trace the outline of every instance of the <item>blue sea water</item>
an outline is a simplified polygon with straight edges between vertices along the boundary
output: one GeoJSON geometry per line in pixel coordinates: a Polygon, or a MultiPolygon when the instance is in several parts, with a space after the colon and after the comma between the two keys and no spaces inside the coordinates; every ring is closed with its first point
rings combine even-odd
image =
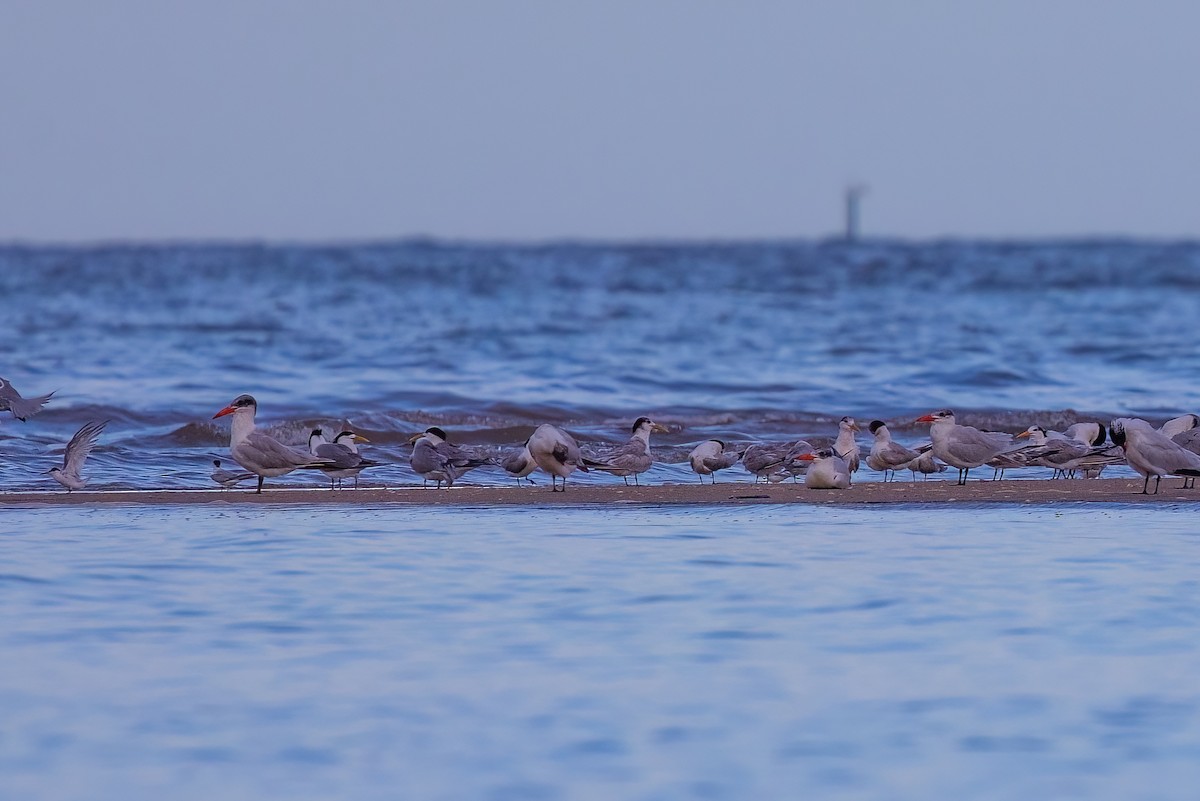
{"type": "Polygon", "coordinates": [[[1200,779],[1200,542],[1192,507],[1073,506],[1054,508],[813,507],[504,509],[53,507],[0,510],[4,564],[0,576],[0,796],[17,799],[615,799],[865,798],[870,799],[1191,799],[1200,779]]]}
{"type": "MultiPolygon", "coordinates": [[[[212,460],[228,445],[228,426],[209,418],[240,392],[258,398],[260,423],[299,445],[312,427],[352,424],[374,442],[372,457],[391,464],[373,473],[379,484],[412,483],[402,445],[412,433],[437,423],[463,443],[498,449],[518,445],[541,421],[563,424],[585,441],[623,441],[633,419],[647,413],[673,429],[653,442],[661,462],[650,480],[692,480],[680,464],[694,443],[713,437],[734,441],[831,436],[841,415],[885,419],[901,440],[924,437],[911,419],[935,408],[953,407],[965,422],[1012,431],[1128,413],[1159,419],[1200,408],[1200,358],[1191,327],[1200,281],[1200,245],[1117,241],[1048,243],[902,242],[493,246],[423,242],[335,247],[195,246],[0,249],[0,373],[27,395],[59,390],[34,425],[0,418],[0,488],[31,489],[55,487],[45,474],[75,429],[89,418],[113,420],[88,471],[96,488],[205,487],[212,460]]],[[[500,471],[476,471],[471,478],[484,484],[507,481],[500,471]]]]}
{"type": "MultiPolygon", "coordinates": [[[[483,798],[506,799],[979,798],[1183,799],[1200,781],[1196,512],[1189,506],[606,508],[199,507],[0,506],[0,798],[483,798]]],[[[1156,420],[1200,409],[1193,321],[1200,282],[1200,244],[1101,241],[494,245],[410,242],[320,247],[235,246],[0,247],[0,373],[27,395],[59,390],[47,409],[24,424],[0,413],[0,490],[58,490],[45,474],[83,421],[112,421],[86,469],[94,489],[205,487],[212,459],[226,453],[229,428],[211,415],[243,391],[259,398],[261,425],[298,444],[311,427],[353,425],[372,440],[370,484],[412,484],[404,441],[431,424],[482,450],[512,447],[544,420],[566,426],[586,442],[617,442],[633,418],[647,413],[672,429],[655,439],[650,483],[696,480],[681,462],[696,441],[830,437],[841,415],[888,420],[900,440],[923,438],[914,416],[949,405],[967,422],[1010,431],[1134,413],[1156,420]]],[[[506,476],[480,468],[468,480],[502,485],[506,476]]],[[[288,477],[272,483],[321,484],[321,477],[288,477]]]]}

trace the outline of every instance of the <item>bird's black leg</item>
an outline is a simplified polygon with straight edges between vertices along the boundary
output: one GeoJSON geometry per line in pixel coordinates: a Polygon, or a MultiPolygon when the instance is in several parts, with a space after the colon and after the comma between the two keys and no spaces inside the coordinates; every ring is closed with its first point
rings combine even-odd
{"type": "Polygon", "coordinates": [[[1156,486],[1155,490],[1153,494],[1157,495],[1159,491],[1159,485],[1161,480],[1161,476],[1155,476],[1156,482],[1156,486]]]}
{"type": "Polygon", "coordinates": [[[261,494],[264,480],[264,476],[260,475],[259,474],[258,478],[256,494],[261,494]]]}
{"type": "Polygon", "coordinates": [[[1144,481],[1144,485],[1143,490],[1141,494],[1149,494],[1148,487],[1149,475],[1146,475],[1144,481]]]}

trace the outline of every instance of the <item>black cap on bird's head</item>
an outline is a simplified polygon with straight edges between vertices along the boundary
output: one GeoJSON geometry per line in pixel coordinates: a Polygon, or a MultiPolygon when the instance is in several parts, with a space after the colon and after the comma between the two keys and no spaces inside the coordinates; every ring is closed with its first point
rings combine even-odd
{"type": "Polygon", "coordinates": [[[1098,446],[1103,445],[1106,439],[1106,430],[1104,425],[1100,423],[1097,423],[1098,434],[1091,444],[1094,446],[1098,446]]]}
{"type": "Polygon", "coordinates": [[[431,427],[426,429],[425,433],[441,438],[443,440],[448,441],[448,436],[445,431],[438,427],[431,427]]]}
{"type": "Polygon", "coordinates": [[[246,408],[256,409],[257,403],[254,397],[248,394],[243,394],[238,396],[227,406],[214,415],[213,419],[233,413],[241,409],[246,408]]]}
{"type": "Polygon", "coordinates": [[[880,428],[885,427],[885,422],[880,420],[875,420],[870,422],[868,427],[869,431],[873,434],[880,428]]]}
{"type": "Polygon", "coordinates": [[[219,459],[215,459],[214,458],[213,463],[216,468],[220,468],[221,465],[221,461],[219,459]]]}
{"type": "Polygon", "coordinates": [[[652,421],[647,417],[638,417],[632,426],[631,433],[635,433],[645,424],[650,424],[652,421]]]}
{"type": "Polygon", "coordinates": [[[314,437],[324,437],[323,430],[320,428],[315,428],[311,431],[309,439],[311,439],[314,437]]]}
{"type": "Polygon", "coordinates": [[[726,443],[718,439],[711,440],[716,443],[721,446],[721,447],[723,451],[726,447],[726,443]]]}

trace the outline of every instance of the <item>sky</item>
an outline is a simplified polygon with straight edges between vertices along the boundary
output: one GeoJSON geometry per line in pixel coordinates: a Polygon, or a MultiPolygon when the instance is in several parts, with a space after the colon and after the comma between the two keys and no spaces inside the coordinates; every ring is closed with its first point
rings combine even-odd
{"type": "Polygon", "coordinates": [[[841,0],[784,2],[499,0],[163,3],[158,0],[0,0],[0,241],[37,243],[144,240],[336,241],[424,236],[473,240],[811,238],[841,231],[845,187],[864,183],[863,234],[903,238],[1105,236],[1200,237],[1194,182],[1200,169],[1199,5],[1190,2],[841,0]]]}

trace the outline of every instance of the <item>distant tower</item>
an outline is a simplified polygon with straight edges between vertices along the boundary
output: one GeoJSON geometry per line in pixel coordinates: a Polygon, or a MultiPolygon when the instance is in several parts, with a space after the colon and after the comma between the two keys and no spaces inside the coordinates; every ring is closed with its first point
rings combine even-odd
{"type": "Polygon", "coordinates": [[[868,187],[862,184],[852,184],[845,189],[845,239],[849,242],[857,241],[859,237],[860,209],[860,200],[867,193],[868,187]]]}

